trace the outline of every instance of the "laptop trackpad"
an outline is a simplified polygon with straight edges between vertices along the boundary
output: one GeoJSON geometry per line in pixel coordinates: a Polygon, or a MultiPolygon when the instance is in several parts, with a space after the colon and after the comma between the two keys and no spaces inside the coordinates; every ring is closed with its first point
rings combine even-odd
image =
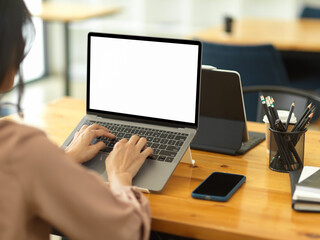
{"type": "Polygon", "coordinates": [[[94,158],[82,164],[89,169],[93,170],[99,173],[100,175],[104,173],[105,171],[105,160],[108,155],[109,154],[105,153],[99,152],[94,158]]]}

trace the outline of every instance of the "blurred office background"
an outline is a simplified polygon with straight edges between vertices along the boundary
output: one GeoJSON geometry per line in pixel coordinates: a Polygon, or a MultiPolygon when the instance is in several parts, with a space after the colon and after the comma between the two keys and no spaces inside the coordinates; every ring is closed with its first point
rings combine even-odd
{"type": "MultiPolygon", "coordinates": [[[[115,6],[121,7],[120,11],[109,16],[71,22],[69,26],[70,36],[69,42],[70,46],[70,62],[71,96],[79,98],[85,98],[86,65],[86,48],[87,32],[92,31],[155,36],[174,37],[180,38],[191,36],[197,31],[209,27],[223,24],[224,16],[228,15],[236,19],[251,17],[286,20],[299,18],[302,8],[306,5],[320,7],[320,0],[283,0],[209,0],[50,0],[54,2],[115,6]]],[[[25,93],[22,104],[24,108],[37,107],[52,100],[64,96],[65,50],[63,24],[59,22],[45,22],[34,16],[34,21],[36,28],[36,38],[31,51],[23,64],[23,68],[26,84],[25,93]]],[[[31,11],[36,12],[41,9],[41,0],[25,0],[31,11]]],[[[16,89],[4,97],[16,102],[16,89]]]]}

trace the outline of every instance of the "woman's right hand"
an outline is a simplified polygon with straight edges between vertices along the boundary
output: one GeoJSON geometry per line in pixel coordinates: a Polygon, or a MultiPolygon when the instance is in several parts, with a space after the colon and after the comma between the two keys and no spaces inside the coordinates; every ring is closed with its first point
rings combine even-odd
{"type": "Polygon", "coordinates": [[[146,148],[147,140],[144,138],[140,138],[136,135],[133,135],[129,140],[123,139],[116,143],[113,149],[109,155],[106,160],[106,170],[108,175],[108,179],[110,183],[118,184],[123,185],[132,185],[132,180],[148,156],[153,155],[153,150],[149,147],[146,148]]]}

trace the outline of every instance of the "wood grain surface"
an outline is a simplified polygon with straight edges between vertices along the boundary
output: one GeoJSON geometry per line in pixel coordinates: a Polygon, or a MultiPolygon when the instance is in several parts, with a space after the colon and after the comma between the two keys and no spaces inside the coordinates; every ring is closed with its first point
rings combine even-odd
{"type": "MultiPolygon", "coordinates": [[[[179,164],[164,189],[161,193],[153,193],[144,195],[150,200],[152,216],[152,229],[164,232],[201,239],[291,239],[320,239],[320,214],[296,212],[291,209],[291,194],[289,177],[287,173],[280,173],[269,170],[268,165],[268,157],[266,153],[266,145],[264,141],[246,154],[241,156],[231,156],[200,151],[192,150],[192,156],[196,163],[196,167],[183,163],[179,164]],[[190,193],[208,176],[215,171],[243,174],[247,177],[247,181],[231,198],[227,203],[193,199],[190,193]]],[[[63,98],[39,109],[26,110],[24,122],[42,129],[47,132],[49,138],[60,146],[73,129],[85,114],[85,101],[69,98],[63,98]]],[[[306,133],[305,156],[305,165],[320,166],[320,132],[310,130],[306,133]]],[[[249,130],[263,132],[264,124],[248,122],[249,130]]],[[[7,118],[19,121],[17,116],[11,116],[7,118]]]]}

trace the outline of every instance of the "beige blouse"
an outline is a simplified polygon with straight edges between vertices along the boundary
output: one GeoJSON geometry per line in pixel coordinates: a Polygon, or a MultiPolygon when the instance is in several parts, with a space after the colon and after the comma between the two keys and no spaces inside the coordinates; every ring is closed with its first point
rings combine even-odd
{"type": "Polygon", "coordinates": [[[33,240],[40,239],[49,239],[49,234],[52,226],[62,232],[70,239],[92,239],[96,240],[103,239],[148,239],[150,228],[150,213],[148,201],[142,194],[131,187],[122,187],[116,188],[108,185],[96,174],[75,163],[59,148],[48,140],[44,133],[40,130],[4,120],[0,120],[0,239],[12,240],[23,239],[33,240]]]}

